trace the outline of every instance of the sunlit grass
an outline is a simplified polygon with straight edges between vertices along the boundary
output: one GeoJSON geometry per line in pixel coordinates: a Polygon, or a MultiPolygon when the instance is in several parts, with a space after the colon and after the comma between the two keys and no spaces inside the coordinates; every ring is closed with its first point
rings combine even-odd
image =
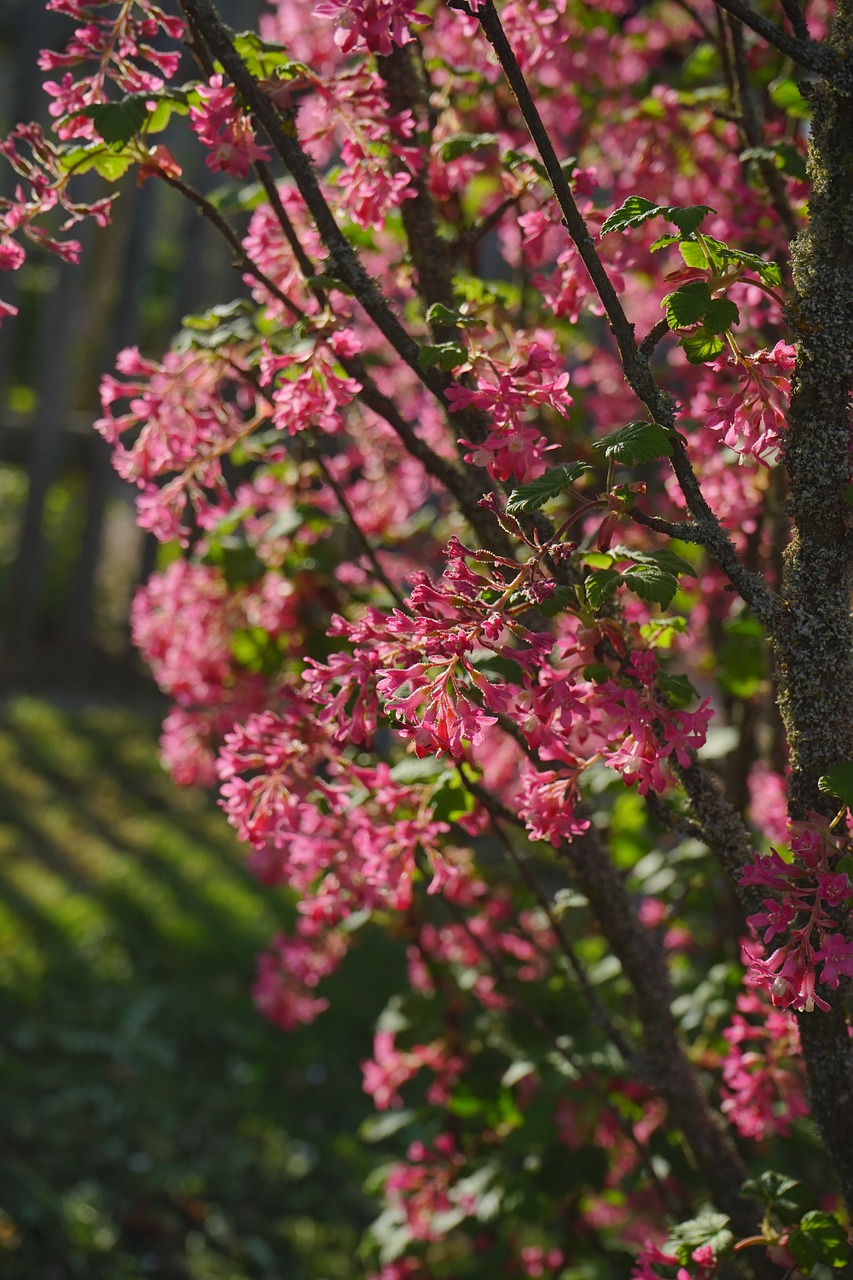
{"type": "Polygon", "coordinates": [[[261,1021],[248,998],[256,952],[293,917],[290,903],[253,883],[230,832],[210,796],[173,789],[156,762],[155,723],[111,707],[68,710],[43,702],[20,699],[0,710],[0,1084],[4,1157],[0,1169],[0,1275],[11,1280],[135,1280],[148,1275],[213,1280],[281,1277],[290,1280],[331,1280],[363,1274],[353,1255],[359,1231],[370,1211],[357,1189],[369,1159],[353,1135],[366,1110],[357,1063],[369,1053],[372,1022],[395,977],[379,941],[363,946],[357,975],[337,978],[340,1013],[290,1037],[261,1021]]]}

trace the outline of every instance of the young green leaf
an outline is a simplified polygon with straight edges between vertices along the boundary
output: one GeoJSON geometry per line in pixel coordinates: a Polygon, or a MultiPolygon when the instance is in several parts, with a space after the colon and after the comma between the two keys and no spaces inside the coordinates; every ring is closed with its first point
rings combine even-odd
{"type": "Polygon", "coordinates": [[[658,423],[642,420],[636,420],[592,444],[592,449],[603,451],[606,458],[626,465],[633,465],[652,461],[661,457],[671,457],[673,450],[672,438],[667,429],[658,423]]]}
{"type": "Polygon", "coordinates": [[[684,285],[664,299],[662,303],[670,329],[678,329],[690,327],[700,322],[706,314],[711,302],[709,286],[706,281],[695,281],[684,285]]]}
{"type": "Polygon", "coordinates": [[[712,299],[704,315],[703,326],[706,331],[713,334],[720,334],[725,332],[740,320],[738,306],[726,297],[720,297],[712,299]]]}
{"type": "Polygon", "coordinates": [[[819,1264],[834,1268],[844,1267],[851,1255],[846,1232],[834,1215],[815,1210],[807,1213],[803,1216],[797,1229],[789,1235],[787,1245],[800,1271],[807,1275],[819,1264]]]}
{"type": "Polygon", "coordinates": [[[724,348],[725,340],[717,334],[709,332],[704,327],[682,338],[679,344],[684,350],[690,363],[697,364],[705,362],[715,358],[724,348]]]}
{"type": "Polygon", "coordinates": [[[506,509],[510,515],[533,512],[538,509],[546,502],[558,496],[563,492],[589,468],[587,464],[579,462],[566,466],[561,466],[547,469],[540,477],[513,490],[507,502],[506,509]]]}

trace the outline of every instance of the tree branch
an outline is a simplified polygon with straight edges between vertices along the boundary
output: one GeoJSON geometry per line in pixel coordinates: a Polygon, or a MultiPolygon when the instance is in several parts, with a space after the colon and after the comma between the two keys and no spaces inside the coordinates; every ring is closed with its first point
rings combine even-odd
{"type": "Polygon", "coordinates": [[[778,602],[761,577],[749,573],[740,560],[732,542],[705,499],[683,443],[675,428],[675,416],[672,401],[655,383],[647,354],[638,348],[633,330],[582,216],[492,0],[474,13],[465,0],[455,0],[454,7],[477,17],[500,62],[549,177],[567,229],[598,293],[617,344],[625,378],[655,420],[671,430],[673,443],[672,466],[701,535],[698,539],[770,633],[779,622],[778,602]]]}
{"type": "Polygon", "coordinates": [[[836,83],[839,88],[849,92],[851,84],[851,73],[846,61],[833,50],[820,43],[789,34],[742,0],[714,0],[715,6],[736,18],[772,46],[784,54],[801,67],[836,83]]]}

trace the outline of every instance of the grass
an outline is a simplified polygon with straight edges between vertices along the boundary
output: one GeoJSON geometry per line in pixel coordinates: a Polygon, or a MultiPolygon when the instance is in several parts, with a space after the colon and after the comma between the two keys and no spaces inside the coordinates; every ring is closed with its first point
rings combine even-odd
{"type": "Polygon", "coordinates": [[[366,1108],[357,1064],[370,1050],[372,1024],[397,975],[379,940],[362,944],[357,973],[345,971],[329,985],[335,1012],[288,1036],[257,1016],[248,997],[256,952],[293,917],[289,901],[257,886],[242,868],[240,851],[210,796],[174,789],[158,769],[153,721],[109,707],[67,710],[46,702],[18,698],[0,709],[0,1275],[7,1280],[136,1280],[149,1276],[193,1280],[339,1280],[364,1275],[353,1254],[360,1231],[372,1214],[359,1189],[371,1161],[355,1135],[366,1108]]]}

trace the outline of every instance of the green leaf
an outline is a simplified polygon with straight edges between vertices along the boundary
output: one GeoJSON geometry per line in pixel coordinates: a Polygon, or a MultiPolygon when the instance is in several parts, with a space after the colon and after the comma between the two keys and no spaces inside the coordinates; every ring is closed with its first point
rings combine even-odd
{"type": "Polygon", "coordinates": [[[713,334],[721,334],[725,332],[740,320],[738,306],[726,297],[720,297],[712,299],[705,313],[703,326],[706,331],[713,334]]]}
{"type": "Polygon", "coordinates": [[[692,704],[700,695],[686,675],[661,671],[657,675],[657,683],[659,687],[667,696],[672,705],[676,708],[684,708],[692,704]]]}
{"type": "Polygon", "coordinates": [[[728,1228],[729,1217],[705,1206],[694,1219],[679,1224],[672,1229],[668,1238],[662,1248],[663,1252],[676,1255],[680,1263],[685,1266],[689,1264],[692,1252],[701,1245],[709,1245],[717,1257],[728,1249],[734,1241],[734,1236],[728,1228]]]}
{"type": "Polygon", "coordinates": [[[838,798],[848,807],[853,807],[853,761],[841,761],[832,767],[823,775],[818,780],[819,789],[838,798]]]}
{"type": "Polygon", "coordinates": [[[612,569],[599,569],[589,574],[585,582],[587,598],[594,609],[599,609],[607,599],[611,597],[622,583],[622,574],[612,569]]]}
{"type": "Polygon", "coordinates": [[[673,450],[672,438],[668,430],[656,422],[637,420],[629,423],[624,427],[593,443],[591,448],[603,451],[606,458],[626,465],[634,465],[651,461],[661,457],[671,457],[673,450]]]}
{"type": "Polygon", "coordinates": [[[815,1209],[804,1215],[797,1229],[789,1235],[787,1246],[801,1271],[808,1275],[819,1263],[834,1268],[843,1267],[849,1261],[850,1249],[845,1231],[835,1216],[815,1209]]]}
{"type": "Polygon", "coordinates": [[[422,370],[437,367],[446,372],[451,372],[459,368],[467,362],[468,354],[464,346],[458,343],[449,342],[432,345],[426,345],[421,349],[418,360],[422,370]]]}
{"type": "Polygon", "coordinates": [[[704,281],[694,281],[681,287],[663,299],[662,303],[670,329],[677,329],[691,327],[702,320],[711,303],[711,297],[708,284],[704,281]]]}
{"type": "Polygon", "coordinates": [[[747,1180],[743,1186],[743,1192],[747,1195],[758,1197],[771,1208],[779,1210],[784,1215],[802,1212],[803,1187],[799,1182],[774,1170],[766,1170],[757,1177],[747,1180]]]}
{"type": "Polygon", "coordinates": [[[444,139],[440,145],[440,154],[444,160],[449,161],[477,151],[494,147],[500,143],[497,134],[487,133],[478,134],[461,132],[444,139]]]}
{"type": "Polygon", "coordinates": [[[755,273],[770,287],[779,287],[782,281],[781,270],[775,262],[767,261],[756,254],[733,248],[707,234],[703,234],[701,241],[694,239],[688,239],[681,242],[680,251],[685,264],[695,269],[704,269],[710,267],[720,275],[734,265],[739,265],[755,273]]]}
{"type": "Polygon", "coordinates": [[[81,174],[93,170],[108,181],[115,181],[122,177],[132,163],[131,157],[110,150],[104,143],[98,142],[81,147],[77,147],[63,155],[61,159],[62,168],[68,173],[81,174]]]}
{"type": "Polygon", "coordinates": [[[450,308],[439,302],[430,306],[426,314],[426,320],[431,325],[449,325],[454,326],[469,325],[475,322],[472,317],[462,315],[459,311],[450,308]]]}
{"type": "Polygon", "coordinates": [[[542,507],[544,503],[560,495],[586,471],[590,469],[587,464],[579,462],[566,466],[561,466],[548,469],[538,478],[513,490],[508,499],[506,509],[508,514],[513,515],[532,512],[542,507]]]}
{"type": "Polygon", "coordinates": [[[653,217],[661,216],[676,226],[683,236],[692,235],[707,215],[716,211],[706,205],[680,206],[660,206],[639,196],[630,196],[623,202],[622,206],[609,215],[603,224],[601,230],[602,235],[615,231],[624,231],[641,225],[653,217]]]}
{"type": "Polygon", "coordinates": [[[626,559],[642,564],[654,565],[671,574],[676,575],[684,574],[693,577],[697,577],[695,567],[682,557],[667,547],[653,552],[644,552],[634,549],[618,546],[610,549],[610,554],[616,562],[626,559]]]}
{"type": "Polygon", "coordinates": [[[682,338],[679,344],[684,350],[690,363],[697,364],[705,362],[714,358],[724,349],[725,343],[723,338],[702,328],[697,331],[682,338]]]}
{"type": "Polygon", "coordinates": [[[607,217],[601,227],[601,236],[614,231],[624,231],[642,224],[651,218],[657,216],[663,212],[663,207],[640,196],[629,196],[621,206],[607,217]]]}
{"type": "Polygon", "coordinates": [[[797,119],[810,119],[812,112],[808,103],[803,97],[796,81],[789,76],[780,76],[769,84],[769,95],[774,104],[791,116],[797,119]]]}
{"type": "Polygon", "coordinates": [[[636,564],[622,571],[622,578],[625,584],[646,602],[658,604],[667,609],[678,589],[678,580],[674,575],[654,564],[636,564]]]}
{"type": "Polygon", "coordinates": [[[583,680],[597,683],[605,683],[612,679],[613,673],[609,667],[601,663],[592,663],[584,665],[583,672],[583,680]]]}
{"type": "Polygon", "coordinates": [[[145,96],[133,96],[114,103],[103,103],[90,105],[81,113],[91,118],[98,133],[106,144],[122,146],[131,140],[141,129],[149,114],[145,96]]]}
{"type": "Polygon", "coordinates": [[[252,31],[244,31],[232,36],[233,44],[245,64],[255,78],[260,80],[272,78],[283,80],[293,79],[307,73],[308,69],[305,64],[290,59],[282,46],[263,41],[258,34],[252,31]]]}
{"type": "Polygon", "coordinates": [[[435,819],[441,822],[455,822],[474,811],[475,799],[463,784],[456,771],[448,770],[439,779],[431,793],[430,799],[435,819]]]}

